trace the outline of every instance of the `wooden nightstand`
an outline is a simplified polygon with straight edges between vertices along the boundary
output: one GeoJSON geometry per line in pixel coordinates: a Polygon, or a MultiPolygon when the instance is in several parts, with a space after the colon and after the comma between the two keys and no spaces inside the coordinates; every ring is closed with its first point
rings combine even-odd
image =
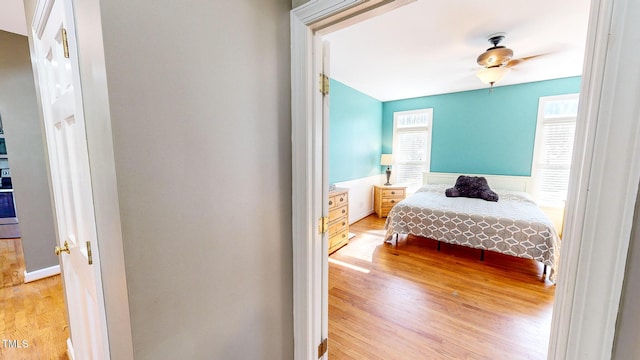
{"type": "Polygon", "coordinates": [[[335,190],[329,192],[329,225],[328,229],[329,245],[328,253],[330,254],[348,243],[349,239],[349,226],[348,203],[348,189],[336,188],[335,190]]]}
{"type": "Polygon", "coordinates": [[[374,185],[374,210],[379,218],[386,217],[393,206],[397,203],[405,198],[406,194],[406,186],[394,186],[374,185]]]}

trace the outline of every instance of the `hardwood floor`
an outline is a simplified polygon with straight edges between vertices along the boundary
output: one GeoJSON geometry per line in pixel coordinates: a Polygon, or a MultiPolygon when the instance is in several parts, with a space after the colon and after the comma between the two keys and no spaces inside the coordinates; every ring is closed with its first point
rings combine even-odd
{"type": "Polygon", "coordinates": [[[479,261],[480,250],[444,244],[438,253],[436,241],[410,236],[401,236],[397,247],[383,242],[384,232],[384,220],[372,215],[350,226],[350,231],[357,234],[348,245],[331,255],[329,261],[329,359],[546,359],[555,286],[542,278],[542,265],[534,261],[516,258],[491,252],[485,252],[485,261],[479,261]]]}
{"type": "Polygon", "coordinates": [[[24,263],[21,242],[20,244],[20,239],[0,239],[0,270],[2,273],[2,278],[0,284],[0,288],[9,287],[22,284],[24,281],[24,263]]]}
{"type": "Polygon", "coordinates": [[[35,359],[67,359],[66,350],[66,340],[69,336],[67,324],[61,279],[59,275],[28,283],[23,284],[24,263],[20,239],[1,239],[0,244],[0,268],[2,272],[2,288],[0,288],[0,359],[30,360],[35,359]]]}

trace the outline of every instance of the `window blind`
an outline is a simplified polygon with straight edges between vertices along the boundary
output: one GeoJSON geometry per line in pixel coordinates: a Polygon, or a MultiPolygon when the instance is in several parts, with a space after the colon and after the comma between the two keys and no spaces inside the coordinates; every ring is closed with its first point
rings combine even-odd
{"type": "Polygon", "coordinates": [[[418,185],[422,183],[423,172],[427,171],[430,158],[430,135],[431,109],[422,110],[422,111],[403,113],[395,113],[394,130],[394,148],[393,146],[395,182],[408,185],[418,185]]]}
{"type": "Polygon", "coordinates": [[[578,95],[574,97],[547,101],[542,104],[542,114],[538,121],[542,122],[539,128],[541,138],[537,142],[536,154],[535,189],[537,200],[540,205],[554,207],[563,207],[568,192],[569,178],[575,133],[578,95]]]}
{"type": "Polygon", "coordinates": [[[572,121],[567,121],[559,122],[551,120],[546,120],[543,122],[542,135],[542,147],[538,165],[538,172],[536,182],[537,186],[538,200],[541,204],[552,206],[562,206],[567,194],[575,130],[575,117],[572,121]]]}
{"type": "Polygon", "coordinates": [[[422,130],[402,131],[397,134],[397,151],[393,151],[396,158],[396,181],[400,183],[412,184],[421,182],[422,178],[422,174],[425,170],[426,162],[426,153],[428,130],[422,130]]]}

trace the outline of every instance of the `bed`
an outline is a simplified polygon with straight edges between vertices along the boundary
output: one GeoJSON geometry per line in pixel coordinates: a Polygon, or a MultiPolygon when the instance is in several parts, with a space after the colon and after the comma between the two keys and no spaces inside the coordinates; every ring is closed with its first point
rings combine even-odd
{"type": "Polygon", "coordinates": [[[424,185],[415,193],[395,205],[388,214],[385,225],[386,232],[385,241],[392,241],[394,235],[401,234],[410,234],[452,244],[460,245],[482,250],[483,256],[485,250],[538,261],[544,265],[550,269],[549,280],[555,282],[556,273],[559,256],[560,239],[551,221],[534,202],[531,195],[533,182],[530,177],[514,177],[483,175],[491,187],[499,196],[499,201],[493,202],[480,199],[461,197],[450,198],[445,196],[445,190],[456,182],[457,174],[425,174],[424,185]]]}

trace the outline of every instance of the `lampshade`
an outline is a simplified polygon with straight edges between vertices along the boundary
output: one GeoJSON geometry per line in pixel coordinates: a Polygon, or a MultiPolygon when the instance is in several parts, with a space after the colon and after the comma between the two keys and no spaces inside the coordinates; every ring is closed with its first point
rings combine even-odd
{"type": "Polygon", "coordinates": [[[504,78],[511,70],[511,69],[507,67],[502,67],[496,66],[494,67],[490,67],[481,69],[477,74],[478,78],[484,83],[492,85],[498,81],[504,78]]]}
{"type": "Polygon", "coordinates": [[[382,154],[381,157],[380,164],[383,165],[392,165],[393,163],[393,158],[392,154],[382,154]]]}

